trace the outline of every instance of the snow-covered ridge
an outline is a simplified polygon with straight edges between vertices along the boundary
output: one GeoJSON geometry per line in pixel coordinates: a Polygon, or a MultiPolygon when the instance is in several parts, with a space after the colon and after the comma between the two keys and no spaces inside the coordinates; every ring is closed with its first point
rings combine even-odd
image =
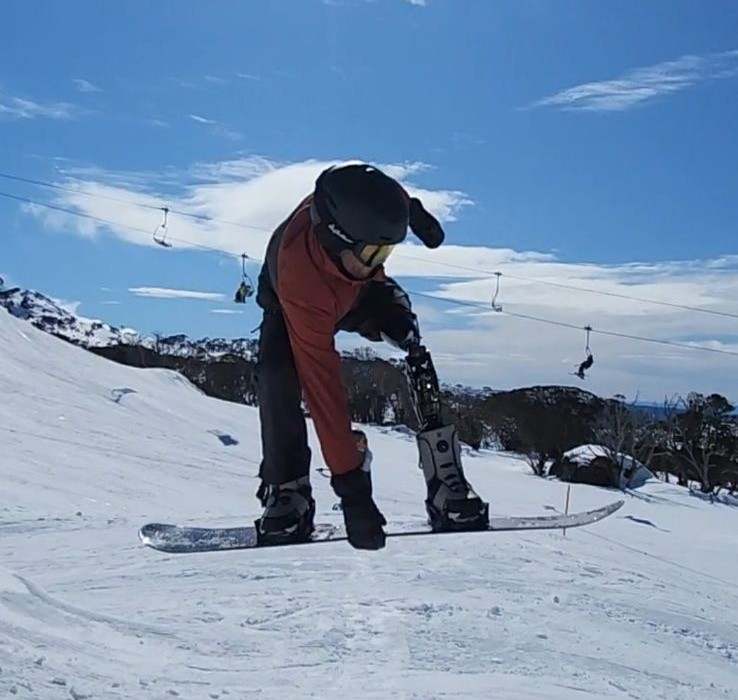
{"type": "Polygon", "coordinates": [[[256,351],[256,340],[244,338],[229,339],[219,338],[207,338],[192,340],[183,334],[164,337],[145,336],[131,328],[113,326],[101,320],[84,317],[65,307],[63,303],[36,291],[13,288],[0,292],[0,306],[4,306],[12,315],[30,322],[39,329],[85,348],[96,348],[120,345],[138,345],[168,355],[201,359],[218,359],[227,355],[234,355],[248,360],[254,358],[256,351]]]}
{"type": "Polygon", "coordinates": [[[134,344],[139,341],[139,335],[135,330],[127,328],[117,328],[99,320],[82,317],[65,308],[61,303],[35,291],[14,288],[0,292],[0,305],[4,306],[13,316],[29,321],[38,328],[47,332],[84,347],[100,347],[118,344],[134,344]]]}

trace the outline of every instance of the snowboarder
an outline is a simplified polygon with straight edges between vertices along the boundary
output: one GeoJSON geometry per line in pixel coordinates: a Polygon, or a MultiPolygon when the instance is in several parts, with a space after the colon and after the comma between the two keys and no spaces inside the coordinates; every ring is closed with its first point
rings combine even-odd
{"type": "Polygon", "coordinates": [[[373,500],[369,470],[372,456],[363,434],[352,432],[347,395],[341,381],[339,356],[333,338],[338,330],[355,332],[372,341],[384,340],[407,352],[407,373],[420,427],[417,437],[421,463],[428,489],[426,505],[433,530],[485,529],[488,523],[488,506],[475,494],[464,477],[455,427],[442,421],[438,382],[430,355],[421,343],[418,323],[407,295],[395,281],[385,275],[383,264],[395,246],[405,239],[408,226],[429,247],[438,247],[445,237],[440,225],[417,198],[411,198],[399,183],[371,165],[357,164],[331,167],[320,175],[313,191],[272,234],[258,282],[257,304],[263,309],[257,370],[263,460],[260,466],[261,485],[257,493],[265,510],[255,524],[260,542],[270,544],[307,540],[312,532],[315,507],[309,479],[310,452],[301,401],[304,394],[331,477],[331,485],[340,499],[349,542],[356,548],[379,549],[385,545],[385,519],[373,500]]]}

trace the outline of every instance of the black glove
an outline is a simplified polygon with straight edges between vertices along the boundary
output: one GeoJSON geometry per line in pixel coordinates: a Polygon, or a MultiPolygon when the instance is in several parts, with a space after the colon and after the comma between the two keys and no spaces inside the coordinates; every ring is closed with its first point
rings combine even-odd
{"type": "Polygon", "coordinates": [[[373,500],[371,482],[369,473],[359,468],[344,474],[334,475],[331,479],[331,484],[335,492],[341,499],[342,508],[349,542],[354,548],[376,550],[384,547],[386,537],[382,527],[386,524],[386,520],[377,507],[373,500]]]}

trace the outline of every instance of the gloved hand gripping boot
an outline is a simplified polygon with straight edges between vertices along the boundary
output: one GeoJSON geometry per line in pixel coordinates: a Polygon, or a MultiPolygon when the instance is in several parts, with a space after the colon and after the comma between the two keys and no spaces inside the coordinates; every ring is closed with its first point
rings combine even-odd
{"type": "Polygon", "coordinates": [[[340,497],[348,539],[350,544],[356,548],[375,550],[385,547],[386,536],[382,528],[386,524],[386,520],[375,504],[372,495],[372,487],[369,473],[360,467],[347,473],[333,476],[331,480],[331,484],[336,494],[340,497]]]}

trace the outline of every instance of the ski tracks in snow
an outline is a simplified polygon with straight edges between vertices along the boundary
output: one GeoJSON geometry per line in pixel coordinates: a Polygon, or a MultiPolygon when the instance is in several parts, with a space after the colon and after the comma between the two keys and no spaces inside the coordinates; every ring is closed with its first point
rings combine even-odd
{"type": "Polygon", "coordinates": [[[72,616],[91,622],[106,624],[124,633],[143,634],[168,637],[173,635],[166,629],[122,619],[94,612],[63,602],[49,595],[33,582],[15,573],[16,578],[25,586],[30,594],[48,606],[59,610],[72,616]]]}

